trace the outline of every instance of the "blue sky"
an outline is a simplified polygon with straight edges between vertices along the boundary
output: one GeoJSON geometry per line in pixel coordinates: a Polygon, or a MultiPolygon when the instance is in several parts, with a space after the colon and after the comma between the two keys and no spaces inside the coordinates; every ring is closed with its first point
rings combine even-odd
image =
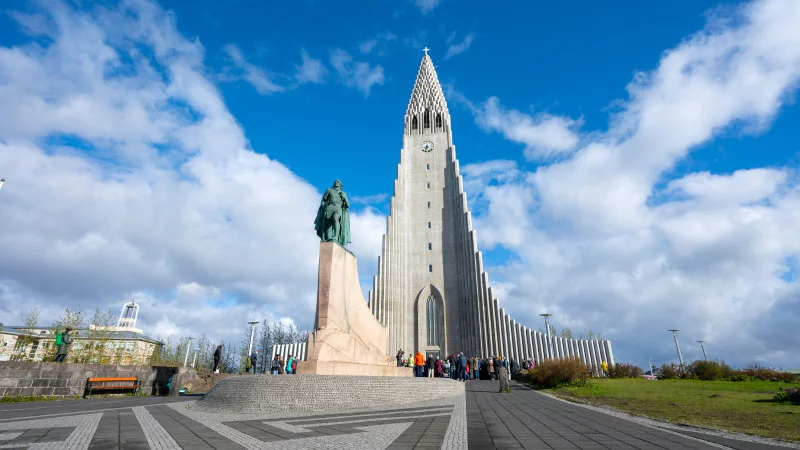
{"type": "Polygon", "coordinates": [[[788,341],[793,334],[776,310],[799,316],[797,262],[800,245],[791,230],[798,218],[798,58],[790,45],[798,39],[797,7],[787,2],[672,2],[664,7],[628,2],[600,5],[595,2],[509,2],[501,7],[484,2],[444,0],[330,2],[325,0],[287,2],[229,1],[41,2],[11,0],[0,15],[0,115],[0,174],[9,180],[0,194],[7,230],[0,240],[7,255],[0,264],[0,312],[3,322],[20,322],[30,303],[40,305],[49,321],[64,304],[117,308],[129,294],[142,297],[142,319],[154,335],[186,334],[199,325],[216,340],[239,335],[238,316],[287,318],[306,328],[314,318],[315,236],[300,224],[311,222],[317,195],[337,177],[356,202],[354,226],[362,285],[369,285],[376,263],[401,145],[403,117],[424,46],[429,47],[450,107],[455,142],[489,275],[511,315],[536,328],[540,310],[555,312],[554,323],[578,333],[594,330],[613,340],[618,357],[644,366],[648,357],[664,362],[674,359],[670,333],[652,331],[678,327],[729,361],[800,367],[788,341]],[[207,308],[182,317],[185,306],[202,303],[207,308]],[[217,314],[231,318],[223,324],[206,321],[217,314]]]}

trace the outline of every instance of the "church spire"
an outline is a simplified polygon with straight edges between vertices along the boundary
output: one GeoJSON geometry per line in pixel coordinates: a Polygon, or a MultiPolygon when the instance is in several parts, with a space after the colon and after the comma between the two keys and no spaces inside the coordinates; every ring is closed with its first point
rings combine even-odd
{"type": "Polygon", "coordinates": [[[426,48],[417,76],[406,113],[406,134],[420,134],[449,131],[449,115],[445,98],[435,68],[426,48]]]}

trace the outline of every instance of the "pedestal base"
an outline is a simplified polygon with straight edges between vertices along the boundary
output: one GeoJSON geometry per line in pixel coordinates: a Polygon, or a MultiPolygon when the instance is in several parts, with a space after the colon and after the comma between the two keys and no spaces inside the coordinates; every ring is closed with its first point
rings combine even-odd
{"type": "Polygon", "coordinates": [[[297,368],[297,374],[322,375],[372,376],[413,377],[413,369],[408,367],[387,366],[339,362],[309,361],[299,361],[297,368]]]}

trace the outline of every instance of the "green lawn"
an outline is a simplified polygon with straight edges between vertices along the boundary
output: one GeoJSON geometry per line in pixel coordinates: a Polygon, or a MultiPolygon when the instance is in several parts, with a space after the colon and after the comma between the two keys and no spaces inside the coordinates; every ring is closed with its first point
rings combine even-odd
{"type": "Polygon", "coordinates": [[[800,384],[760,381],[741,382],[685,380],[604,379],[591,381],[587,386],[550,389],[546,391],[562,397],[581,399],[593,403],[600,403],[633,413],[670,421],[788,440],[800,441],[800,405],[770,401],[780,387],[800,387],[800,384]]]}

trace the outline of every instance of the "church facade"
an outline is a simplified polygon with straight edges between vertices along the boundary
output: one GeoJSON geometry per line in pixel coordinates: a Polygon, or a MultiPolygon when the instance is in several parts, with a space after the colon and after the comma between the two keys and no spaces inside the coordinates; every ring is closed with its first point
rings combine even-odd
{"type": "Polygon", "coordinates": [[[386,230],[382,243],[382,251],[369,296],[369,306],[373,314],[389,330],[387,351],[391,357],[400,348],[408,354],[418,351],[441,356],[459,352],[483,356],[502,355],[516,360],[534,358],[538,361],[551,357],[577,356],[588,365],[599,368],[601,361],[614,364],[610,340],[564,339],[531,329],[511,319],[502,308],[491,287],[483,263],[467,202],[453,140],[451,121],[446,101],[433,64],[426,51],[420,66],[404,119],[403,141],[386,230]]]}

